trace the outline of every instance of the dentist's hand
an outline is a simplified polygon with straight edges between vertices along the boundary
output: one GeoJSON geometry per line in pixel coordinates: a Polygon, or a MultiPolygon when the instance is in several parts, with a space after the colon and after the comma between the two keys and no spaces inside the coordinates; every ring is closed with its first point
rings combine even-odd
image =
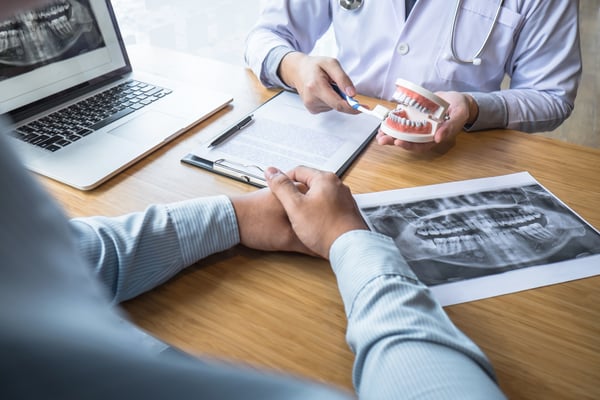
{"type": "Polygon", "coordinates": [[[338,111],[356,115],[359,112],[354,109],[332,89],[331,84],[335,83],[346,95],[355,96],[356,91],[352,82],[335,58],[310,56],[300,52],[290,52],[282,59],[278,71],[280,78],[289,86],[296,89],[308,111],[314,114],[334,109],[338,111]]]}
{"type": "Polygon", "coordinates": [[[409,151],[420,153],[428,152],[437,145],[443,142],[448,142],[454,139],[464,128],[465,124],[471,124],[477,119],[478,113],[478,108],[476,103],[471,96],[458,92],[436,92],[435,94],[445,100],[449,103],[448,113],[449,119],[440,124],[435,133],[433,142],[423,143],[417,143],[399,140],[391,136],[387,135],[380,130],[376,137],[377,142],[382,145],[394,145],[409,151]]]}
{"type": "Polygon", "coordinates": [[[281,203],[287,214],[293,230],[301,242],[312,251],[325,258],[329,258],[329,251],[336,238],[349,231],[359,229],[368,230],[349,188],[343,184],[335,174],[301,166],[295,168],[286,175],[277,169],[271,167],[266,170],[265,175],[269,188],[281,203]],[[306,188],[306,193],[298,190],[298,182],[306,188]]]}

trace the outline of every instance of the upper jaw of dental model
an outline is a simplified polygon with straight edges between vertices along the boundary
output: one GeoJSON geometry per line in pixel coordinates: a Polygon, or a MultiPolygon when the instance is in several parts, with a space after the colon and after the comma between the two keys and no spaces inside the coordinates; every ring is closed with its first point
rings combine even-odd
{"type": "Polygon", "coordinates": [[[426,89],[405,80],[399,79],[396,82],[396,91],[392,97],[399,105],[387,117],[381,125],[381,130],[386,134],[401,140],[420,143],[432,142],[439,123],[443,122],[449,106],[447,102],[426,89]]]}

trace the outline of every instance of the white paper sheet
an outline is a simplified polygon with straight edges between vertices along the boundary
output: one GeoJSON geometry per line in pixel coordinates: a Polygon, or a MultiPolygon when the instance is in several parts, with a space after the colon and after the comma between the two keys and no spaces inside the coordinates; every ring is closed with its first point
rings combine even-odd
{"type": "MultiPolygon", "coordinates": [[[[271,166],[287,171],[299,165],[303,165],[335,173],[341,175],[355,158],[375,135],[380,120],[364,114],[353,115],[342,113],[332,110],[328,112],[313,114],[307,111],[298,95],[290,92],[282,92],[259,107],[253,113],[252,122],[217,146],[213,147],[207,146],[214,138],[193,151],[193,156],[205,161],[212,166],[215,162],[221,167],[237,169],[261,177],[265,168],[271,166]]],[[[267,184],[263,182],[257,182],[261,187],[267,184]]]]}
{"type": "Polygon", "coordinates": [[[405,259],[420,279],[429,286],[436,297],[444,306],[481,299],[600,274],[600,233],[541,185],[527,172],[502,176],[359,195],[355,196],[359,206],[374,230],[393,237],[405,259]]]}

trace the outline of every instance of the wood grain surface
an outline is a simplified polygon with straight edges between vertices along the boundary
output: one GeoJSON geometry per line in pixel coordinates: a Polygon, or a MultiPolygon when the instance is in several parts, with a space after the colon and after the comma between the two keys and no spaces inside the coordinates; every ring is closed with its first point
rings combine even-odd
{"type": "MultiPolygon", "coordinates": [[[[258,252],[239,246],[228,251],[214,255],[189,268],[169,282],[125,304],[124,308],[135,322],[158,337],[194,354],[239,362],[258,367],[296,374],[352,390],[351,373],[353,358],[344,339],[346,322],[334,275],[326,261],[297,254],[258,252]]],[[[495,366],[501,387],[511,399],[598,399],[600,393],[600,276],[453,306],[445,308],[451,319],[485,351],[495,366]]],[[[371,143],[342,178],[354,193],[365,193],[526,171],[594,226],[600,228],[600,150],[570,144],[541,136],[499,130],[460,135],[454,144],[424,155],[412,154],[393,147],[371,143]]],[[[250,72],[243,68],[157,49],[132,48],[134,65],[156,73],[201,82],[207,87],[229,92],[235,97],[232,105],[144,159],[93,191],[81,192],[44,178],[39,178],[65,208],[69,216],[116,215],[143,209],[149,204],[171,202],[193,197],[219,194],[234,195],[256,190],[251,186],[181,163],[181,157],[232,124],[276,93],[261,86],[250,72]]],[[[373,105],[373,100],[362,98],[364,102],[373,105]]]]}

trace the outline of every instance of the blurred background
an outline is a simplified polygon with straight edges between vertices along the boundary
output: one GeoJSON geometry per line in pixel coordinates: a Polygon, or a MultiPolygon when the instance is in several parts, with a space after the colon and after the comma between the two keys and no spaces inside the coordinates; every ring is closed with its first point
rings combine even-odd
{"type": "MultiPolygon", "coordinates": [[[[167,2],[160,0],[112,0],[126,44],[144,44],[176,50],[237,65],[244,65],[243,54],[245,36],[258,17],[265,0],[247,0],[243,1],[227,0],[210,1],[204,0],[171,0],[167,2]]],[[[580,30],[584,69],[574,112],[569,119],[555,131],[539,134],[586,146],[600,148],[600,17],[600,2],[596,0],[580,0],[580,30]]],[[[331,35],[327,35],[318,45],[316,51],[326,55],[335,46],[331,35]]]]}

